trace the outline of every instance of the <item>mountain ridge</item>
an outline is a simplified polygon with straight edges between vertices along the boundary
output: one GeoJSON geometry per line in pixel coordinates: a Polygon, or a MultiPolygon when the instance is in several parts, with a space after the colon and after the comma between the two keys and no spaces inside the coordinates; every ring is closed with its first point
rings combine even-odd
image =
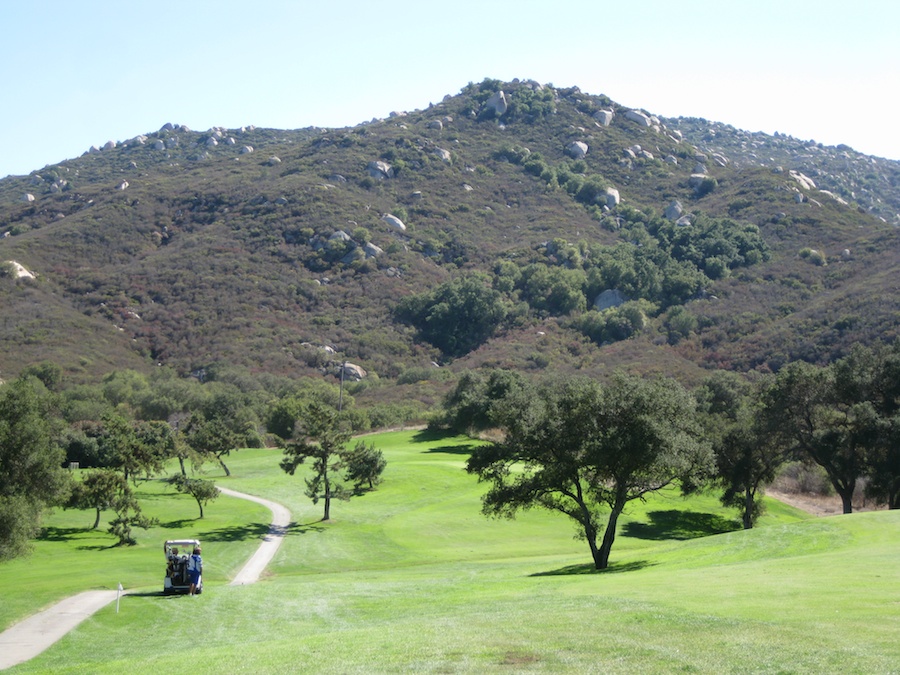
{"type": "MultiPolygon", "coordinates": [[[[694,118],[658,118],[641,111],[651,125],[625,117],[630,110],[604,97],[520,81],[485,81],[428,108],[342,129],[212,129],[199,133],[175,125],[0,183],[0,261],[14,260],[37,274],[37,279],[0,278],[4,318],[0,326],[0,377],[9,377],[37,359],[59,360],[74,378],[97,377],[110,368],[170,365],[184,375],[220,361],[258,372],[333,377],[336,359],[357,361],[383,385],[437,362],[453,369],[482,365],[601,373],[616,365],[699,378],[711,367],[769,371],[796,357],[819,362],[839,356],[852,342],[892,338],[896,332],[895,216],[900,163],[780,136],[773,138],[694,118]],[[562,312],[528,303],[524,286],[505,287],[499,267],[591,272],[601,247],[625,246],[621,237],[662,227],[663,212],[676,201],[694,223],[709,218],[757,231],[771,250],[771,261],[736,265],[680,306],[694,321],[685,334],[672,338],[673,307],[649,310],[647,325],[623,342],[593,341],[572,327],[581,310],[562,312]],[[476,350],[449,358],[395,315],[397,301],[471,274],[502,290],[511,316],[476,350]],[[394,176],[380,175],[373,162],[388,163],[394,176]],[[506,109],[488,105],[502,90],[506,109]],[[613,205],[604,189],[617,191],[622,203],[613,205]]],[[[585,309],[593,302],[589,286],[582,286],[585,309]]]]}

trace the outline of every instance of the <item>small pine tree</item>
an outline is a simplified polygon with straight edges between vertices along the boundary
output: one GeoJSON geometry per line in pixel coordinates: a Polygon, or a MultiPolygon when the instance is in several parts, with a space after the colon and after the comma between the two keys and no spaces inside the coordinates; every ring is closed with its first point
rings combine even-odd
{"type": "Polygon", "coordinates": [[[354,488],[358,491],[367,483],[369,489],[373,489],[375,485],[381,482],[381,475],[386,467],[386,461],[381,451],[376,449],[373,445],[360,441],[351,452],[346,454],[345,461],[347,472],[344,479],[354,483],[354,488]]]}

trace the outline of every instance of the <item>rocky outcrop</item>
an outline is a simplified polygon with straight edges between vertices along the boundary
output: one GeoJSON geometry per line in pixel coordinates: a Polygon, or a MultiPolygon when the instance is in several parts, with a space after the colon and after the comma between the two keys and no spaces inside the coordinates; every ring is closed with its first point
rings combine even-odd
{"type": "Polygon", "coordinates": [[[356,381],[359,381],[363,379],[367,376],[367,371],[360,366],[349,362],[343,362],[338,368],[337,375],[343,379],[348,379],[356,381]]]}
{"type": "Polygon", "coordinates": [[[593,115],[593,119],[599,124],[603,126],[609,126],[613,118],[614,114],[612,110],[597,110],[593,115]]]}
{"type": "Polygon", "coordinates": [[[600,293],[595,299],[593,304],[593,308],[598,311],[602,311],[606,309],[617,307],[628,301],[628,298],[620,291],[616,289],[609,289],[600,293]]]}
{"type": "Polygon", "coordinates": [[[807,190],[813,190],[817,189],[816,183],[812,179],[800,172],[794,170],[790,170],[788,175],[792,178],[802,187],[807,190]]]}
{"type": "Polygon", "coordinates": [[[35,279],[35,274],[28,270],[22,265],[15,261],[5,261],[12,269],[12,276],[17,279],[23,278],[30,279],[35,279]]]}
{"type": "Polygon", "coordinates": [[[387,163],[380,160],[370,162],[367,166],[367,171],[370,177],[380,179],[388,179],[394,176],[393,168],[387,163]]]}
{"type": "Polygon", "coordinates": [[[612,209],[616,207],[620,202],[620,195],[617,189],[609,187],[605,191],[605,199],[607,208],[612,209]]]}
{"type": "Polygon", "coordinates": [[[488,111],[492,111],[498,118],[507,112],[508,104],[505,93],[502,90],[495,93],[485,102],[483,110],[488,111]]]}
{"type": "Polygon", "coordinates": [[[587,144],[581,141],[573,141],[566,146],[566,153],[575,160],[585,158],[589,148],[587,144]]]}
{"type": "Polygon", "coordinates": [[[683,205],[677,200],[673,200],[666,209],[664,213],[665,218],[672,221],[677,221],[683,214],[683,205]]]}
{"type": "Polygon", "coordinates": [[[367,259],[368,258],[373,258],[378,256],[384,253],[383,249],[379,247],[371,242],[364,244],[363,251],[367,259]]]}
{"type": "Polygon", "coordinates": [[[405,231],[406,227],[400,218],[388,213],[382,215],[381,220],[383,221],[393,228],[399,231],[405,231]]]}
{"type": "Polygon", "coordinates": [[[650,116],[636,110],[629,110],[624,113],[626,119],[634,122],[643,127],[650,127],[652,123],[650,116]]]}

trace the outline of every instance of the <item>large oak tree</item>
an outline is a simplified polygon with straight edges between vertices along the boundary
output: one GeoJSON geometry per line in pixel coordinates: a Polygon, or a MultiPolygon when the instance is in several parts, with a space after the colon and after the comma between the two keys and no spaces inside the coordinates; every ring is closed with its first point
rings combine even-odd
{"type": "Polygon", "coordinates": [[[467,470],[491,485],[483,498],[483,512],[488,515],[512,517],[520,510],[536,507],[562,512],[577,523],[579,536],[587,541],[596,569],[607,569],[619,518],[628,503],[681,480],[683,486],[691,486],[712,469],[712,451],[703,441],[696,421],[694,400],[684,388],[672,379],[646,380],[618,373],[607,386],[584,379],[514,389],[491,409],[496,423],[505,432],[505,440],[475,449],[467,464],[467,470]],[[608,509],[605,532],[600,515],[608,509]]]}

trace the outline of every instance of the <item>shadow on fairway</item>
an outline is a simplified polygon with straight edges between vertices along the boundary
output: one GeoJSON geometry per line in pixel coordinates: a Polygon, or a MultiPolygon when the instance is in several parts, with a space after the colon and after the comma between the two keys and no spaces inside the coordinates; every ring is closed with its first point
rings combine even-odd
{"type": "Polygon", "coordinates": [[[652,540],[685,540],[733,531],[741,529],[741,525],[737,521],[714,514],[674,510],[654,511],[648,514],[649,523],[632,522],[625,525],[622,530],[622,534],[629,537],[652,540]]]}
{"type": "Polygon", "coordinates": [[[449,445],[432,448],[424,451],[425,454],[440,453],[458,455],[471,455],[475,446],[471,444],[466,444],[462,445],[449,445]]]}
{"type": "Polygon", "coordinates": [[[130,592],[122,596],[123,598],[149,598],[172,599],[182,597],[190,597],[186,594],[182,593],[166,593],[163,591],[146,591],[142,592],[130,592]]]}
{"type": "MultiPolygon", "coordinates": [[[[42,541],[63,542],[77,538],[77,535],[93,531],[89,528],[78,528],[44,527],[37,538],[42,541]]],[[[103,532],[98,528],[95,532],[103,532]]]]}
{"type": "Polygon", "coordinates": [[[325,530],[325,528],[322,524],[323,521],[319,520],[320,521],[314,521],[307,523],[301,523],[291,522],[283,531],[285,535],[290,534],[303,534],[311,532],[321,532],[325,530]]]}
{"type": "Polygon", "coordinates": [[[633,572],[656,564],[648,561],[635,561],[628,563],[611,564],[605,569],[600,570],[596,569],[593,563],[588,563],[568,566],[554,570],[535,573],[529,576],[536,577],[599,574],[611,574],[633,572]]]}
{"type": "Polygon", "coordinates": [[[453,438],[458,436],[457,432],[452,432],[445,430],[433,430],[428,428],[417,431],[413,436],[413,442],[419,443],[432,442],[453,438]]]}
{"type": "Polygon", "coordinates": [[[228,527],[202,532],[200,538],[205,541],[226,542],[240,541],[248,539],[258,539],[269,533],[269,525],[261,523],[251,523],[251,524],[228,527]]]}
{"type": "Polygon", "coordinates": [[[196,522],[194,519],[180,519],[158,524],[160,525],[158,526],[165,529],[178,529],[188,527],[196,522]]]}

